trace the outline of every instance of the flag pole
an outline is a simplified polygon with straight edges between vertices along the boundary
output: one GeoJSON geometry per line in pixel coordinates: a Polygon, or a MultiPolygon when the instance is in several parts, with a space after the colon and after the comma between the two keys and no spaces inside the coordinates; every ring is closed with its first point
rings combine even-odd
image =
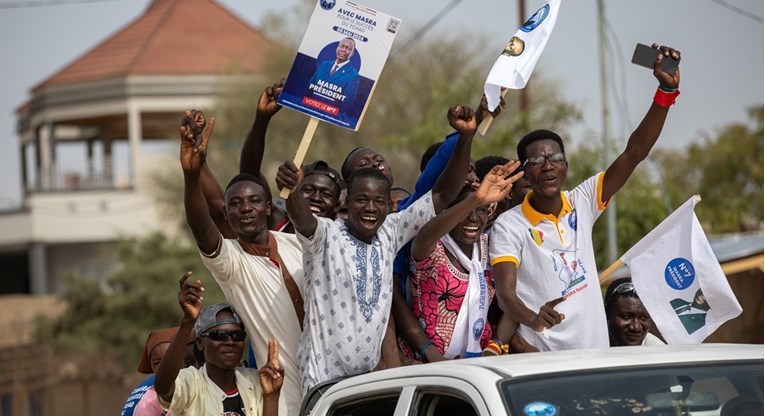
{"type": "MultiPolygon", "coordinates": [[[[293,162],[299,170],[302,164],[315,132],[319,122],[318,118],[311,117],[307,126],[295,155],[293,162]]],[[[285,199],[289,196],[290,192],[289,188],[283,188],[280,193],[281,198],[285,199]]]]}
{"type": "MultiPolygon", "coordinates": [[[[494,118],[492,114],[488,114],[482,121],[478,126],[477,130],[482,136],[486,136],[485,135],[492,122],[494,118]]],[[[500,98],[504,98],[509,90],[506,88],[502,88],[500,94],[500,98]]]]}
{"type": "Polygon", "coordinates": [[[615,272],[621,268],[625,264],[619,259],[615,260],[610,266],[599,275],[599,281],[601,287],[610,282],[610,278],[615,272]]]}

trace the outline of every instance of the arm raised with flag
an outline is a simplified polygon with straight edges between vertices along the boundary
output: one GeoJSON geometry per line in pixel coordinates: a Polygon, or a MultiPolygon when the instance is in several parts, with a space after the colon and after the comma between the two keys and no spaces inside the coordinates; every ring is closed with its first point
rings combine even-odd
{"type": "Polygon", "coordinates": [[[500,307],[514,320],[523,325],[518,331],[538,349],[553,350],[584,348],[602,348],[608,346],[607,330],[602,309],[591,234],[594,223],[607,206],[608,202],[627,181],[639,163],[646,158],[659,137],[670,107],[679,93],[677,89],[680,81],[679,70],[671,75],[660,68],[664,59],[680,59],[680,52],[672,48],[653,44],[660,52],[654,66],[654,75],[659,82],[652,104],[641,123],[631,135],[625,149],[608,168],[605,173],[596,174],[569,191],[563,191],[569,166],[563,140],[557,133],[547,130],[536,130],[523,137],[517,146],[518,158],[523,164],[524,172],[532,190],[518,210],[508,211],[495,221],[490,244],[490,255],[500,307]]]}

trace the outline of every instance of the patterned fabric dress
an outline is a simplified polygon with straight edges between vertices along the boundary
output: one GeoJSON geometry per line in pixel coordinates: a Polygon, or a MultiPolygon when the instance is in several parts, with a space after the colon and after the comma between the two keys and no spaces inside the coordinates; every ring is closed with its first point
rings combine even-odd
{"type": "MultiPolygon", "coordinates": [[[[450,342],[459,311],[468,287],[468,274],[460,272],[451,262],[448,258],[443,244],[438,240],[435,250],[429,258],[416,263],[416,273],[410,281],[410,289],[412,296],[412,308],[415,316],[424,330],[440,353],[444,353],[450,342]]],[[[483,234],[480,241],[481,263],[486,269],[488,253],[488,234],[483,234]]],[[[486,270],[484,274],[488,284],[488,300],[490,304],[495,292],[491,270],[486,270]]],[[[492,334],[490,325],[486,325],[481,340],[481,346],[485,347],[490,339],[492,334]]],[[[409,348],[403,348],[404,352],[411,358],[422,360],[418,353],[409,348]]]]}

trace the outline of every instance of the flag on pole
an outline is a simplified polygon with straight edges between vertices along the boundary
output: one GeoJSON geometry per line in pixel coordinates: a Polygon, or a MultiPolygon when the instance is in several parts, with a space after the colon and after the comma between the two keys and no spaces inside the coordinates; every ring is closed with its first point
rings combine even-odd
{"type": "Polygon", "coordinates": [[[513,89],[521,89],[525,87],[541,54],[545,47],[555,25],[560,4],[560,0],[550,0],[543,6],[522,25],[508,43],[490,71],[486,81],[484,91],[487,98],[488,108],[492,111],[499,105],[501,87],[513,89]]]}
{"type": "Polygon", "coordinates": [[[622,256],[620,260],[629,266],[634,286],[644,305],[668,344],[699,344],[725,322],[736,317],[743,311],[735,297],[695,214],[694,208],[700,197],[693,196],[622,256]]]}

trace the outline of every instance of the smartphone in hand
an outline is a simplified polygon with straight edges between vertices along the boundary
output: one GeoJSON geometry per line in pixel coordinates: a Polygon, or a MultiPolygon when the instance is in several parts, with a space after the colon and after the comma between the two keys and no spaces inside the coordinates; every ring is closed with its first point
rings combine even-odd
{"type": "MultiPolygon", "coordinates": [[[[656,60],[661,51],[646,45],[638,43],[632,57],[631,63],[653,69],[656,60]]],[[[674,75],[679,63],[679,59],[675,59],[670,56],[669,57],[665,56],[663,62],[662,60],[661,68],[670,75],[674,75]]]]}

